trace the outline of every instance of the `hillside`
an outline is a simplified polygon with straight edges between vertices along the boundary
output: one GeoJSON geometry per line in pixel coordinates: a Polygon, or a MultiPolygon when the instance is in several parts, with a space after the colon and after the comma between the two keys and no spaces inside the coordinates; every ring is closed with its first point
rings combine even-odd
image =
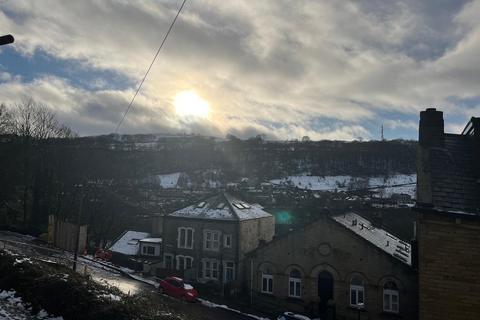
{"type": "MultiPolygon", "coordinates": [[[[199,136],[135,135],[114,136],[105,136],[50,140],[41,144],[42,157],[47,157],[49,163],[58,163],[56,170],[64,170],[71,175],[101,179],[137,179],[150,175],[177,172],[193,172],[197,170],[220,169],[225,173],[228,180],[244,176],[265,180],[302,174],[321,176],[349,175],[354,176],[383,176],[397,174],[415,174],[415,162],[416,142],[399,140],[389,141],[352,142],[332,141],[311,141],[307,142],[289,141],[265,141],[258,139],[241,140],[237,139],[221,140],[215,138],[199,136]]],[[[0,144],[2,150],[19,150],[18,142],[14,137],[0,144]]]]}

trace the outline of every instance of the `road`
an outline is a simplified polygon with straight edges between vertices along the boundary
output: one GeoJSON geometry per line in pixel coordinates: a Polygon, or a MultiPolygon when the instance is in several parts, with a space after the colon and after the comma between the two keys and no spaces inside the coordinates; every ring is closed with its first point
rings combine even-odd
{"type": "MultiPolygon", "coordinates": [[[[200,303],[187,303],[164,295],[158,294],[155,288],[151,285],[130,278],[117,271],[107,267],[101,264],[89,261],[80,257],[77,266],[77,271],[81,273],[86,272],[97,282],[117,287],[125,294],[138,294],[143,293],[152,294],[153,299],[158,299],[158,302],[164,303],[167,301],[170,306],[179,313],[179,317],[188,320],[192,319],[205,320],[210,319],[243,320],[247,319],[252,320],[252,317],[219,308],[214,308],[208,307],[200,303]]],[[[7,231],[0,231],[0,249],[4,248],[33,257],[37,259],[48,261],[53,261],[62,264],[66,264],[71,266],[73,255],[58,249],[50,248],[38,243],[35,238],[7,231]]]]}

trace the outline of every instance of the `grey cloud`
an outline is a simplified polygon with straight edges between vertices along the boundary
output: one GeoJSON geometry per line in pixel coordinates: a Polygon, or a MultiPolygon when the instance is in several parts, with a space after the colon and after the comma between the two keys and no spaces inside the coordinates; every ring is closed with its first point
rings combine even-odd
{"type": "MultiPolygon", "coordinates": [[[[222,137],[226,132],[236,132],[241,136],[266,134],[277,138],[309,136],[352,139],[360,135],[366,138],[370,134],[360,123],[365,120],[375,118],[379,110],[415,114],[426,105],[437,105],[453,111],[456,107],[447,98],[451,96],[466,97],[479,92],[480,27],[476,18],[480,12],[480,6],[464,1],[379,1],[339,1],[335,2],[289,1],[226,1],[202,0],[188,3],[125,123],[124,132],[152,130],[205,133],[222,137]],[[212,102],[213,118],[203,122],[186,122],[175,117],[171,103],[176,92],[193,88],[212,102]],[[318,116],[350,123],[324,131],[307,120],[318,116]],[[269,121],[281,125],[279,129],[261,124],[269,121]]],[[[35,1],[18,0],[6,3],[6,16],[0,16],[0,28],[13,30],[18,33],[19,45],[15,48],[28,55],[40,48],[56,57],[73,59],[97,68],[110,69],[127,76],[135,82],[141,78],[179,4],[176,0],[159,3],[155,1],[90,1],[63,2],[56,0],[35,1]]],[[[106,133],[116,121],[133,94],[134,88],[120,92],[103,90],[101,86],[88,91],[57,83],[50,84],[40,81],[0,87],[0,99],[31,90],[43,99],[63,107],[59,110],[85,133],[106,133]]]]}

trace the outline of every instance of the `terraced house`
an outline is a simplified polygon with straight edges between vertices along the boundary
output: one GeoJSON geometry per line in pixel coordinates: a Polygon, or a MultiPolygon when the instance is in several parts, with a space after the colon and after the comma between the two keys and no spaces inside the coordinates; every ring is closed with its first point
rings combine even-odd
{"type": "Polygon", "coordinates": [[[164,268],[176,269],[182,271],[185,278],[202,282],[231,283],[235,282],[240,283],[242,279],[243,261],[246,253],[258,247],[260,243],[269,241],[273,238],[275,230],[275,221],[272,215],[264,211],[260,205],[246,203],[227,193],[222,193],[166,215],[163,227],[164,268]]]}

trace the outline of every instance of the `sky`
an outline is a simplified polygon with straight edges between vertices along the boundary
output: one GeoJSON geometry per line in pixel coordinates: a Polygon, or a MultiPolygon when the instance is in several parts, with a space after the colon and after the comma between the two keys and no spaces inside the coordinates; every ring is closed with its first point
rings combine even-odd
{"type": "MultiPolygon", "coordinates": [[[[311,139],[362,140],[379,140],[382,124],[386,139],[417,139],[419,112],[431,106],[444,111],[446,132],[460,133],[471,116],[480,115],[480,1],[442,0],[358,0],[354,1],[268,0],[257,1],[243,0],[188,0],[123,124],[118,133],[173,133],[198,134],[223,137],[230,133],[243,139],[262,134],[268,139],[299,139],[308,135],[311,139]]],[[[11,107],[30,98],[47,106],[61,121],[83,136],[113,133],[180,5],[182,0],[40,0],[0,0],[0,34],[14,34],[15,44],[0,47],[0,102],[11,107]]]]}

